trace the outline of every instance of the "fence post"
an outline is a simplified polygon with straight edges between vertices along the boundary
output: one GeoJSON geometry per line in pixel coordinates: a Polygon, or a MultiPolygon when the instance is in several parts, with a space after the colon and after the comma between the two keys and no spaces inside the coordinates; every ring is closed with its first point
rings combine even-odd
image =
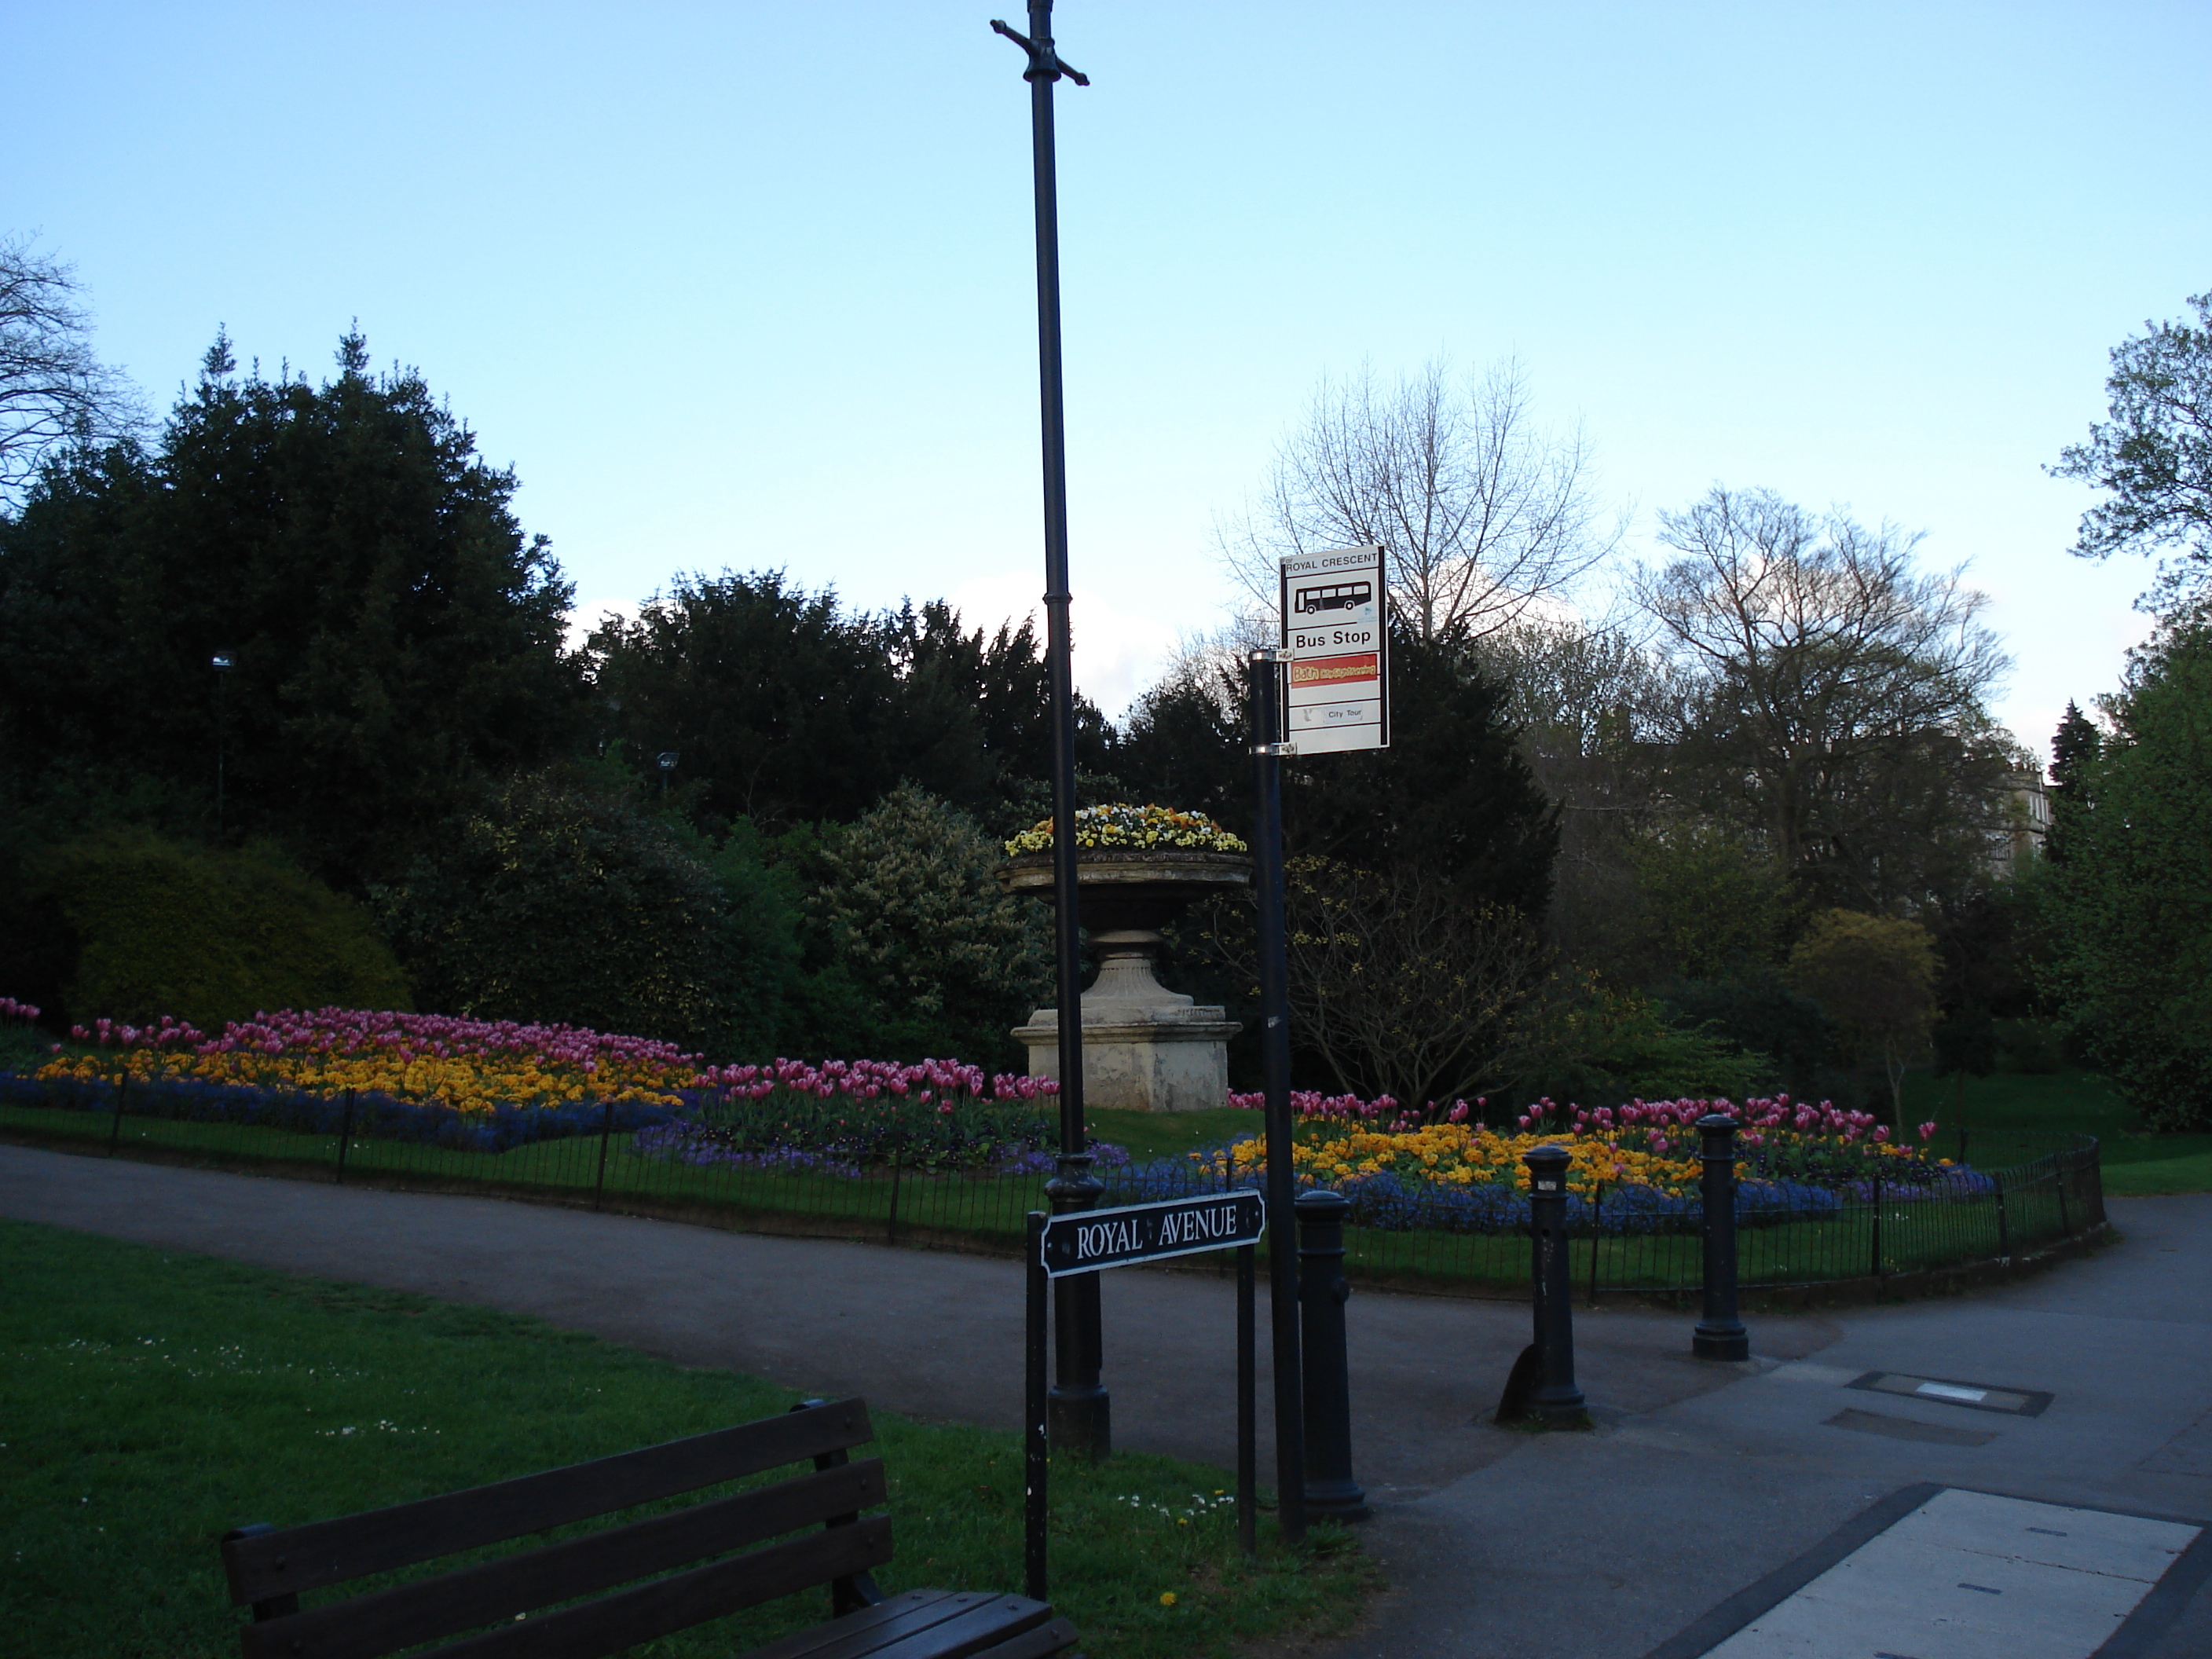
{"type": "Polygon", "coordinates": [[[1996,1202],[1999,1259],[2009,1261],[2010,1255],[2006,1191],[2001,1172],[1992,1172],[1991,1179],[1996,1190],[1996,1202]]]}
{"type": "Polygon", "coordinates": [[[118,1148],[121,1124],[125,1108],[129,1078],[126,1070],[120,1077],[117,1085],[115,1107],[112,1117],[108,1152],[110,1156],[115,1155],[118,1148]]]}
{"type": "Polygon", "coordinates": [[[603,1207],[604,1189],[615,1099],[610,1095],[605,1103],[601,1144],[599,1155],[593,1207],[596,1212],[603,1207]]]}
{"type": "Polygon", "coordinates": [[[1586,1402],[1574,1378],[1571,1271],[1567,1254],[1565,1175],[1571,1158],[1563,1147],[1547,1146],[1530,1150],[1522,1159],[1530,1173],[1534,1333],[1538,1379],[1527,1404],[1550,1426],[1577,1426],[1588,1422],[1586,1402]]]}
{"type": "Polygon", "coordinates": [[[349,1087],[344,1091],[343,1115],[335,1179],[337,1184],[343,1184],[355,1109],[356,1091],[349,1087]]]}
{"type": "Polygon", "coordinates": [[[1701,1138],[1703,1231],[1703,1316],[1694,1329],[1692,1348],[1695,1357],[1728,1361],[1749,1359],[1748,1335],[1737,1314],[1738,1267],[1735,1175],[1736,1122],[1728,1115],[1712,1112],[1697,1121],[1701,1138]]]}
{"type": "Polygon", "coordinates": [[[896,1246],[902,1165],[902,1148],[895,1139],[892,1144],[891,1182],[886,1230],[886,1246],[896,1246]]]}
{"type": "Polygon", "coordinates": [[[1337,1193],[1316,1190],[1301,1194],[1296,1200],[1304,1396],[1304,1501],[1306,1514],[1348,1521],[1365,1518],[1370,1512],[1352,1473],[1345,1305],[1352,1291],[1343,1273],[1344,1224],[1350,1203],[1337,1193]]]}
{"type": "Polygon", "coordinates": [[[2054,1156],[2054,1170],[2062,1237],[2071,1238],[2072,1231],[2067,1202],[2067,1188],[2071,1177],[2073,1158],[2070,1152],[2061,1152],[2054,1156]]]}
{"type": "Polygon", "coordinates": [[[1871,1185],[1872,1206],[1873,1210],[1871,1273],[1878,1281],[1883,1275],[1881,1238],[1881,1179],[1877,1151],[1875,1169],[1871,1185]]]}

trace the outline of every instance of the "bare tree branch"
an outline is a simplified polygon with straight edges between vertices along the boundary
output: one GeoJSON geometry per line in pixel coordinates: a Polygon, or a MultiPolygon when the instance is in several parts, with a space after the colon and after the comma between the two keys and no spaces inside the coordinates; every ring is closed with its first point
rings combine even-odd
{"type": "Polygon", "coordinates": [[[70,267],[35,252],[29,236],[0,237],[0,510],[16,502],[44,460],[69,446],[111,441],[134,433],[143,422],[134,392],[120,371],[100,363],[89,347],[90,319],[77,298],[79,288],[70,267]]]}
{"type": "Polygon", "coordinates": [[[1983,794],[1996,798],[1979,775],[2014,764],[2015,744],[1990,721],[1983,701],[2010,665],[1993,633],[1976,620],[1988,601],[1955,571],[1919,574],[1911,556],[1921,538],[1886,523],[1870,531],[1838,513],[1818,518],[1766,491],[1734,493],[1717,486],[1686,512],[1661,514],[1662,539],[1682,556],[1634,578],[1634,595],[1658,627],[1660,647],[1691,689],[1679,705],[1674,738],[1753,815],[1781,868],[1794,873],[1822,860],[1878,859],[1876,824],[1944,793],[1971,817],[1983,794]]]}
{"type": "Polygon", "coordinates": [[[1580,431],[1551,434],[1534,426],[1524,373],[1509,360],[1461,386],[1440,361],[1394,386],[1378,386],[1370,370],[1342,385],[1323,381],[1304,420],[1284,440],[1261,495],[1237,521],[1216,527],[1220,556],[1266,614],[1276,609],[1279,558],[1318,549],[1376,543],[1386,548],[1393,598],[1401,618],[1425,641],[1457,632],[1472,640],[1509,625],[1544,600],[1556,599],[1617,545],[1620,533],[1599,529],[1588,444],[1580,431]]]}

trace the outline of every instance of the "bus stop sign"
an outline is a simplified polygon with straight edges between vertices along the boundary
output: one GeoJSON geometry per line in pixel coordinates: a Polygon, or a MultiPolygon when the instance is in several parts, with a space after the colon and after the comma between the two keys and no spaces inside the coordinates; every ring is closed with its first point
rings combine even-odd
{"type": "Polygon", "coordinates": [[[1380,748],[1389,744],[1388,646],[1382,548],[1370,545],[1287,556],[1280,561],[1281,639],[1288,665],[1283,737],[1298,755],[1380,748]]]}

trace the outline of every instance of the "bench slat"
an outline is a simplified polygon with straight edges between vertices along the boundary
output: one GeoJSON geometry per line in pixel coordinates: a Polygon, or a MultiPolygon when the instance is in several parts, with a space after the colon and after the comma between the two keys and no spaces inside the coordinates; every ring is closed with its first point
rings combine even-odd
{"type": "MultiPolygon", "coordinates": [[[[906,1592],[878,1607],[787,1637],[747,1653],[742,1659],[871,1659],[881,1654],[893,1659],[949,1659],[952,1656],[997,1651],[995,1645],[1042,1626],[1054,1616],[1049,1606],[1019,1597],[918,1589],[906,1592]]],[[[1064,1643],[1036,1650],[1042,1653],[1055,1652],[1064,1643]]]]}
{"type": "Polygon", "coordinates": [[[889,1518],[872,1516],[609,1595],[594,1601],[510,1625],[413,1656],[419,1659],[597,1659],[769,1600],[820,1584],[830,1578],[883,1565],[893,1557],[889,1518]]]}
{"type": "Polygon", "coordinates": [[[1044,1624],[1051,1616],[1050,1607],[1020,1597],[981,1598],[957,1615],[897,1641],[870,1650],[890,1659],[962,1659],[991,1651],[1010,1639],[1044,1624]]]}
{"type": "Polygon", "coordinates": [[[744,1654],[740,1659],[857,1659],[894,1640],[954,1616],[984,1597],[920,1588],[903,1592],[874,1607],[836,1619],[832,1622],[793,1633],[744,1654]]]}
{"type": "Polygon", "coordinates": [[[234,1606],[331,1585],[623,1509],[864,1443],[873,1437],[864,1401],[850,1399],[550,1471],[345,1517],[224,1540],[222,1550],[234,1606]]]}
{"type": "Polygon", "coordinates": [[[368,1659],[669,1570],[884,1502],[887,1485],[881,1460],[868,1459],[606,1530],[251,1626],[241,1632],[246,1659],[368,1659]]]}
{"type": "Polygon", "coordinates": [[[1079,1638],[1076,1629],[1066,1618],[1054,1618],[1048,1623],[1034,1627],[1001,1644],[981,1650],[981,1659],[1045,1659],[1073,1646],[1079,1638]]]}

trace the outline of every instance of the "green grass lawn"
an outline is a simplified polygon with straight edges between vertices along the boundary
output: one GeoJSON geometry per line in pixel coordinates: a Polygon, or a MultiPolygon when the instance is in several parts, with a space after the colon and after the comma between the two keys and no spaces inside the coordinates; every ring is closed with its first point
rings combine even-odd
{"type": "Polygon", "coordinates": [[[2055,1074],[2008,1074],[1965,1079],[1962,1091],[1956,1080],[1918,1073],[1907,1077],[1905,1112],[1909,1121],[1937,1121],[1939,1150],[1950,1152],[1961,1126],[1967,1130],[1969,1162],[1985,1168],[2014,1161],[2033,1149],[2006,1131],[2087,1133],[2100,1139],[2105,1190],[2118,1196],[2212,1191],[2212,1133],[2148,1133],[2105,1078],[2071,1066],[2055,1074]]]}
{"type": "Polygon", "coordinates": [[[1133,1162],[1143,1163],[1160,1157],[1203,1147],[1217,1148],[1232,1140],[1264,1133],[1262,1114],[1255,1110],[1226,1108],[1203,1111],[1163,1113],[1091,1109],[1085,1111],[1086,1123],[1095,1139],[1125,1146],[1133,1162]]]}
{"type": "MultiPolygon", "coordinates": [[[[797,1396],[747,1376],[678,1366],[528,1319],[402,1294],[311,1279],[26,1224],[0,1222],[0,1591],[9,1652],[106,1659],[170,1659],[235,1653],[239,1614],[227,1606],[215,1542],[228,1528],[255,1520],[286,1526],[613,1453],[779,1412],[797,1396]]],[[[1237,1552],[1222,1471],[1169,1459],[1125,1454],[1100,1468],[1054,1466],[1054,1597],[1097,1656],[1231,1653],[1234,1645],[1292,1630],[1340,1629],[1355,1613],[1375,1574],[1340,1530],[1320,1528],[1304,1553],[1282,1549],[1263,1523],[1261,1561],[1248,1566],[1237,1552]]],[[[898,1557],[878,1580],[890,1591],[919,1584],[1000,1591],[1020,1588],[1021,1452],[1015,1435],[907,1420],[877,1410],[878,1448],[887,1461],[898,1557]]],[[[726,1655],[827,1615],[825,1590],[635,1650],[643,1655],[726,1655]]]]}

